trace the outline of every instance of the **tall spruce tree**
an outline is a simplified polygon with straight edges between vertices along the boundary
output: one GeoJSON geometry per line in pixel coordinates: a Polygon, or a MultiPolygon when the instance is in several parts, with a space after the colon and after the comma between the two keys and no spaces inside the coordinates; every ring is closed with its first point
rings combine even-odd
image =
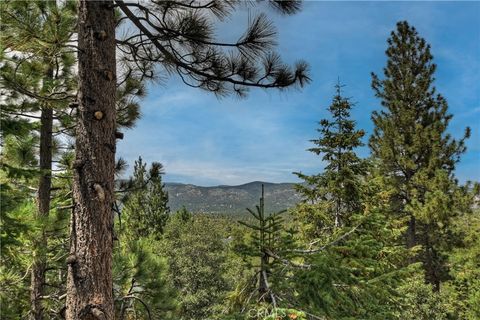
{"type": "Polygon", "coordinates": [[[442,250],[448,231],[450,218],[456,213],[455,206],[454,191],[457,186],[454,176],[455,165],[465,150],[464,140],[469,137],[469,127],[462,139],[457,142],[447,131],[448,125],[452,117],[448,112],[448,105],[446,100],[441,94],[437,94],[433,84],[436,66],[433,62],[430,47],[414,28],[405,21],[397,23],[397,29],[391,33],[386,54],[388,58],[383,80],[372,72],[372,87],[377,97],[381,100],[382,110],[373,112],[372,117],[375,127],[369,142],[373,157],[380,160],[381,173],[384,177],[385,183],[396,190],[392,198],[393,210],[409,219],[406,241],[407,247],[423,246],[419,258],[424,264],[426,279],[437,291],[442,280],[446,278],[446,267],[442,250]]]}
{"type": "MultiPolygon", "coordinates": [[[[361,211],[360,192],[360,181],[366,170],[365,162],[356,155],[355,148],[362,146],[361,139],[364,135],[364,131],[355,129],[355,121],[350,118],[350,111],[352,104],[349,99],[342,96],[341,91],[342,86],[338,83],[335,87],[336,93],[331,104],[327,109],[331,115],[331,119],[323,119],[318,123],[322,126],[317,130],[321,135],[318,139],[310,140],[317,146],[307,150],[321,156],[326,165],[323,173],[310,176],[299,173],[294,173],[299,177],[304,180],[305,184],[299,184],[295,187],[302,195],[305,202],[313,204],[321,204],[323,208],[323,215],[331,219],[335,228],[350,225],[350,215],[361,211]]],[[[320,228],[325,227],[325,223],[312,227],[320,228]]]]}
{"type": "MultiPolygon", "coordinates": [[[[275,33],[270,23],[263,14],[254,19],[243,37],[234,43],[223,43],[214,39],[214,23],[235,11],[241,3],[236,1],[214,1],[207,3],[199,1],[178,1],[135,3],[127,3],[120,0],[91,1],[79,0],[78,37],[79,82],[78,99],[78,119],[76,127],[76,153],[73,194],[74,202],[71,236],[71,250],[68,260],[67,308],[66,319],[87,319],[94,317],[113,318],[112,279],[112,205],[114,201],[114,184],[116,115],[115,100],[117,71],[116,50],[117,42],[130,61],[138,64],[140,70],[145,63],[154,62],[159,69],[178,74],[186,84],[222,95],[233,92],[243,96],[249,87],[272,88],[284,88],[294,85],[304,85],[309,79],[306,73],[307,65],[302,61],[293,69],[283,64],[277,55],[271,53],[275,33]],[[115,32],[116,25],[115,6],[126,16],[119,19],[130,22],[131,32],[126,38],[117,40],[115,32]],[[233,53],[223,49],[234,49],[233,53]]],[[[296,1],[269,1],[280,12],[290,14],[297,12],[301,5],[296,1]]]]}

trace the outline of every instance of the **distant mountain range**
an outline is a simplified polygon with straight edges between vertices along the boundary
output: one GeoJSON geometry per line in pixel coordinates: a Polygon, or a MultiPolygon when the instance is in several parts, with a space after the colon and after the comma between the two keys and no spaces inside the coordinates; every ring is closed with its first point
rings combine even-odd
{"type": "Polygon", "coordinates": [[[264,184],[265,188],[265,207],[267,212],[275,212],[293,207],[300,200],[300,196],[294,189],[294,183],[272,183],[256,181],[245,184],[236,186],[226,186],[202,187],[189,184],[171,183],[166,183],[166,188],[169,195],[169,205],[172,213],[184,207],[191,212],[198,212],[218,214],[240,214],[247,213],[246,208],[253,208],[258,205],[261,192],[261,185],[264,184]]]}

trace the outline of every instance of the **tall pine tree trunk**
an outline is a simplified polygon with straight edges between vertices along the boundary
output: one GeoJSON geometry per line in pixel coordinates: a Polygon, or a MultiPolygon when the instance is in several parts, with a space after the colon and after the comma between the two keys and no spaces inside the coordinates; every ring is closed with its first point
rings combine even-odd
{"type": "Polygon", "coordinates": [[[116,119],[115,100],[115,81],[116,69],[115,46],[115,21],[112,1],[97,1],[79,0],[78,56],[79,66],[78,117],[76,131],[76,159],[74,163],[74,182],[73,189],[74,207],[72,216],[70,254],[67,260],[68,268],[66,314],[66,319],[114,319],[112,284],[112,237],[113,229],[112,210],[114,182],[115,134],[116,119]]]}
{"type": "MultiPolygon", "coordinates": [[[[37,218],[42,219],[48,216],[50,208],[51,186],[52,154],[52,139],[53,117],[53,110],[48,106],[42,108],[41,113],[40,140],[39,166],[41,172],[38,186],[37,205],[37,218]]],[[[44,294],[45,272],[47,262],[45,253],[47,245],[47,239],[44,226],[42,228],[40,237],[35,244],[35,253],[34,262],[32,267],[30,295],[31,303],[31,319],[38,320],[43,319],[43,314],[42,297],[44,294]]],[[[52,78],[53,74],[53,70],[49,68],[47,77],[52,78]]]]}

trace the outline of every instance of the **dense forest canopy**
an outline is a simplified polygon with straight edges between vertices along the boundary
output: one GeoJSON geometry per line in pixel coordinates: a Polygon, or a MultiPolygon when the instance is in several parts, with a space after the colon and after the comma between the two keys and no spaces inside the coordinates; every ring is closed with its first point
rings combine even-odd
{"type": "Polygon", "coordinates": [[[368,135],[351,114],[356,106],[341,81],[331,88],[331,100],[317,102],[327,106],[325,119],[320,118],[309,149],[325,167],[314,174],[294,172],[301,182],[295,185],[295,206],[277,211],[271,203],[276,193],[272,184],[261,184],[257,200],[250,203],[242,215],[214,214],[188,211],[185,207],[172,211],[163,176],[168,169],[158,162],[147,163],[140,155],[132,165],[116,155],[116,145],[139,120],[148,84],[166,76],[178,77],[185,84],[222,98],[233,95],[244,98],[255,89],[301,89],[314,80],[307,62],[300,60],[293,65],[284,64],[275,49],[276,31],[270,15],[294,15],[302,9],[301,1],[261,1],[248,3],[235,1],[4,1],[0,3],[1,213],[0,317],[4,319],[344,319],[480,319],[480,185],[475,182],[459,182],[455,169],[465,152],[471,129],[466,126],[464,135],[455,139],[448,130],[452,117],[447,100],[435,87],[436,64],[428,41],[408,21],[397,22],[386,41],[386,62],[382,72],[371,72],[371,88],[381,107],[372,113],[373,132],[368,135]],[[217,23],[253,6],[258,10],[239,39],[224,43],[217,23]],[[361,157],[359,148],[368,146],[370,155],[361,157]],[[129,179],[125,173],[129,164],[132,169],[129,179]]]}

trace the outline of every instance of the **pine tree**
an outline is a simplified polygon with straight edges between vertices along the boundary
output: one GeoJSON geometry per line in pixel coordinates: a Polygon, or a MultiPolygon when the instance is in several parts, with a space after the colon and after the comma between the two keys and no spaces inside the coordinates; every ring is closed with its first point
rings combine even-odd
{"type": "Polygon", "coordinates": [[[133,176],[127,184],[130,191],[127,190],[127,194],[122,201],[123,207],[121,214],[124,218],[124,221],[129,233],[138,237],[143,237],[152,236],[157,239],[160,239],[165,225],[169,216],[168,195],[160,175],[164,174],[163,167],[160,163],[153,162],[148,172],[146,168],[147,164],[140,157],[135,163],[133,176]]]}
{"type": "MultiPolygon", "coordinates": [[[[159,198],[152,190],[153,181],[160,181],[161,193],[164,189],[159,176],[162,172],[160,164],[152,164],[152,168],[147,172],[146,165],[140,157],[135,163],[133,176],[128,180],[121,179],[127,168],[127,163],[121,158],[117,160],[115,170],[117,179],[116,201],[113,209],[117,215],[114,220],[115,231],[114,235],[113,278],[113,287],[115,319],[170,319],[176,308],[175,298],[176,294],[167,277],[167,264],[165,258],[158,254],[160,245],[158,240],[161,235],[158,230],[163,230],[163,224],[158,227],[148,222],[152,219],[147,208],[152,207],[152,203],[149,198],[153,198],[159,209],[164,209],[159,212],[160,216],[164,216],[168,198],[167,193],[162,193],[159,198]]],[[[156,206],[151,209],[155,210],[156,206]]]]}
{"type": "Polygon", "coordinates": [[[453,189],[457,188],[454,173],[455,166],[465,149],[464,141],[469,135],[469,129],[466,130],[465,137],[458,141],[453,139],[447,132],[448,125],[452,117],[448,112],[448,105],[446,99],[438,93],[433,85],[436,66],[432,61],[430,46],[418,34],[415,28],[404,21],[397,24],[397,30],[393,32],[388,40],[388,48],[386,52],[388,59],[383,79],[372,73],[372,87],[381,102],[383,110],[373,112],[372,117],[375,127],[369,143],[374,158],[380,159],[381,173],[385,179],[386,184],[394,188],[395,192],[392,198],[393,211],[409,219],[406,241],[407,247],[423,246],[419,258],[424,264],[426,280],[433,285],[435,290],[439,290],[440,282],[448,277],[445,258],[442,252],[451,217],[456,214],[453,189]]]}
{"type": "MultiPolygon", "coordinates": [[[[2,208],[2,230],[13,230],[7,233],[9,240],[2,243],[2,274],[7,276],[1,280],[2,288],[6,289],[6,294],[1,296],[2,308],[2,315],[12,318],[34,316],[32,309],[40,311],[42,318],[57,318],[64,306],[63,298],[65,291],[65,257],[68,245],[68,209],[72,200],[69,192],[71,184],[69,180],[64,178],[70,174],[68,170],[52,179],[53,196],[51,202],[51,208],[48,216],[40,217],[36,214],[38,209],[32,186],[38,184],[38,176],[36,152],[24,153],[33,149],[29,146],[22,150],[16,145],[11,149],[10,142],[19,142],[18,137],[8,137],[6,141],[2,163],[12,167],[20,164],[24,169],[12,176],[11,171],[7,170],[8,175],[2,176],[2,183],[7,182],[1,187],[10,190],[5,198],[2,194],[2,202],[13,196],[15,206],[2,208]],[[40,256],[45,264],[42,287],[42,297],[36,301],[31,297],[32,282],[34,278],[27,282],[27,277],[37,265],[40,256]],[[34,174],[18,175],[28,169],[32,170],[34,174]],[[39,239],[49,239],[43,245],[39,247],[39,239]],[[20,156],[34,161],[32,163],[21,161],[20,156]],[[34,309],[33,302],[37,304],[41,309],[34,309]]],[[[63,164],[59,164],[58,168],[62,168],[63,164]]]]}
{"type": "Polygon", "coordinates": [[[295,174],[304,180],[305,184],[299,184],[295,187],[302,195],[306,204],[303,211],[307,217],[311,214],[309,203],[317,207],[322,206],[320,219],[312,219],[324,221],[320,225],[319,221],[315,222],[307,218],[306,220],[314,229],[308,232],[315,236],[319,235],[319,229],[331,227],[325,224],[325,218],[332,220],[334,228],[351,225],[350,220],[351,215],[361,210],[360,191],[361,177],[367,171],[364,162],[357,156],[354,149],[363,145],[361,139],[364,135],[364,131],[355,129],[355,121],[350,119],[350,111],[352,104],[348,98],[342,97],[340,84],[335,85],[336,93],[328,110],[331,114],[332,119],[322,119],[319,123],[322,127],[317,131],[322,135],[318,138],[311,141],[317,146],[308,150],[318,155],[322,155],[322,159],[326,164],[324,172],[320,174],[309,176],[299,173],[295,174]]]}
{"type": "Polygon", "coordinates": [[[165,258],[157,253],[160,247],[159,242],[151,236],[138,238],[130,236],[125,233],[118,232],[120,239],[115,248],[113,260],[113,281],[115,304],[115,319],[121,320],[146,319],[173,319],[177,309],[177,294],[169,278],[168,269],[168,264],[165,258]]]}
{"type": "Polygon", "coordinates": [[[178,313],[174,319],[218,319],[224,308],[223,301],[229,288],[226,276],[226,243],[222,240],[223,235],[214,218],[202,214],[194,215],[182,210],[172,215],[168,221],[165,230],[161,252],[167,258],[168,266],[168,276],[176,290],[178,295],[178,313]]]}
{"type": "MultiPolygon", "coordinates": [[[[167,273],[168,265],[166,259],[159,254],[161,245],[160,241],[169,215],[168,197],[161,179],[163,172],[162,165],[158,163],[152,163],[151,167],[147,172],[147,165],[140,156],[135,163],[133,177],[126,181],[118,181],[117,201],[114,209],[118,214],[115,224],[115,247],[113,261],[113,282],[116,319],[160,319],[171,318],[177,307],[175,302],[176,294],[167,273]]],[[[120,158],[116,166],[116,173],[117,177],[121,176],[126,168],[126,163],[120,158]]]]}
{"type": "Polygon", "coordinates": [[[480,184],[476,183],[474,184],[468,183],[457,191],[464,200],[463,206],[460,202],[459,206],[463,207],[460,215],[455,218],[453,229],[455,233],[459,234],[461,239],[449,253],[448,262],[451,267],[451,280],[447,281],[443,287],[442,291],[448,294],[454,306],[449,318],[466,319],[476,319],[480,317],[480,307],[477,302],[480,300],[480,212],[479,208],[480,184]]]}
{"type": "MultiPolygon", "coordinates": [[[[216,1],[205,4],[195,1],[175,1],[146,3],[126,3],[122,1],[94,1],[80,0],[78,12],[78,59],[79,63],[78,118],[76,129],[76,153],[73,194],[74,198],[74,209],[72,221],[72,236],[67,289],[67,319],[87,318],[92,316],[113,318],[112,283],[111,279],[113,234],[112,212],[114,185],[116,114],[115,101],[117,72],[116,43],[120,44],[119,49],[125,53],[126,60],[134,62],[141,71],[146,63],[155,63],[157,69],[163,68],[166,74],[177,73],[186,84],[222,95],[232,92],[243,96],[249,87],[272,88],[285,88],[295,85],[303,85],[310,80],[306,74],[307,65],[303,62],[298,63],[293,70],[281,62],[278,55],[270,53],[275,33],[270,23],[263,14],[254,19],[243,37],[235,43],[222,43],[214,39],[213,22],[232,13],[240,3],[236,2],[216,1]],[[120,19],[129,22],[133,32],[124,39],[115,39],[115,6],[126,15],[120,19]],[[223,49],[235,49],[234,54],[223,49]]],[[[298,1],[270,1],[282,13],[291,14],[297,12],[300,7],[298,1]]]]}
{"type": "MultiPolygon", "coordinates": [[[[32,130],[32,120],[39,119],[38,183],[36,201],[37,205],[36,216],[39,221],[46,221],[50,211],[52,192],[52,162],[55,148],[54,131],[58,131],[64,124],[62,115],[72,98],[71,93],[75,84],[71,71],[74,60],[73,55],[67,52],[66,48],[75,19],[75,9],[71,1],[58,6],[56,1],[37,2],[33,3],[12,1],[1,4],[2,22],[3,65],[1,71],[2,87],[8,91],[6,102],[2,107],[2,122],[8,122],[7,131],[2,131],[2,135],[7,134],[11,138],[16,136],[8,129],[13,126],[22,130],[32,130]],[[34,112],[40,112],[40,116],[35,116],[34,112]],[[57,124],[53,125],[56,118],[57,124]]],[[[34,261],[31,274],[31,319],[44,319],[43,295],[46,278],[47,226],[42,226],[34,245],[34,261]]]]}
{"type": "MultiPolygon", "coordinates": [[[[26,314],[29,308],[29,299],[27,274],[24,273],[24,266],[23,259],[19,258],[18,252],[25,247],[24,236],[32,231],[31,224],[24,220],[18,218],[19,215],[24,218],[19,212],[23,211],[26,206],[24,199],[30,195],[30,191],[17,183],[15,183],[23,180],[17,175],[15,180],[10,177],[8,179],[3,169],[0,173],[0,227],[2,231],[0,237],[0,249],[2,254],[0,256],[0,285],[2,288],[0,295],[0,303],[2,307],[2,317],[9,319],[13,319],[26,314]]],[[[4,158],[6,145],[4,143],[2,153],[2,167],[5,160],[4,158]]],[[[34,209],[31,204],[27,209],[34,209]]]]}
{"type": "MultiPolygon", "coordinates": [[[[35,319],[51,316],[51,311],[60,309],[58,297],[64,296],[65,291],[63,282],[56,273],[62,267],[56,258],[63,255],[64,243],[67,235],[62,226],[68,216],[68,209],[72,208],[71,198],[68,194],[72,188],[70,181],[73,151],[73,147],[70,142],[74,134],[76,110],[76,105],[73,101],[76,95],[75,55],[72,50],[72,37],[76,20],[76,1],[59,2],[53,1],[30,2],[24,1],[3,1],[0,5],[2,19],[0,80],[2,85],[1,136],[6,145],[2,166],[10,180],[16,177],[29,177],[23,182],[38,189],[36,195],[26,193],[23,202],[36,197],[37,210],[32,210],[37,220],[27,220],[32,231],[27,238],[35,244],[32,248],[32,255],[36,261],[31,268],[27,265],[25,271],[31,270],[31,317],[35,319]],[[42,313],[46,309],[50,310],[48,316],[42,313]],[[62,210],[51,210],[58,205],[62,210]]],[[[116,104],[118,123],[117,129],[124,127],[132,127],[139,115],[136,97],[141,97],[145,92],[140,74],[131,70],[131,63],[124,61],[122,73],[118,78],[116,104]]],[[[116,132],[116,138],[121,138],[122,133],[116,132]]]]}

